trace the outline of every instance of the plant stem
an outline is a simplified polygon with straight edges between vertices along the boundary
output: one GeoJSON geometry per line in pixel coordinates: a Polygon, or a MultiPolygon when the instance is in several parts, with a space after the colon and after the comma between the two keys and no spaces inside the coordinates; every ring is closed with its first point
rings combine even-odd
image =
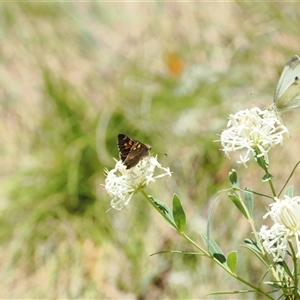
{"type": "Polygon", "coordinates": [[[195,242],[189,237],[184,233],[181,233],[178,231],[179,234],[192,244],[198,249],[205,254],[206,257],[211,259],[220,266],[224,270],[233,277],[239,281],[250,287],[258,293],[261,294],[265,295],[267,298],[272,299],[273,299],[271,296],[264,292],[259,288],[253,285],[249,282],[240,277],[236,274],[231,272],[226,265],[222,263],[214,257],[209,253],[207,252],[202,248],[195,242]]]}
{"type": "MultiPolygon", "coordinates": [[[[293,273],[294,277],[293,279],[294,283],[295,288],[296,286],[295,292],[297,291],[298,283],[298,257],[297,259],[296,254],[293,246],[291,242],[289,242],[290,250],[291,248],[293,262],[294,266],[294,271],[293,273]]],[[[299,296],[298,292],[297,295],[298,296],[299,296]]]]}
{"type": "Polygon", "coordinates": [[[272,191],[273,196],[276,197],[277,195],[275,191],[275,189],[271,178],[268,182],[272,191]]]}
{"type": "Polygon", "coordinates": [[[211,259],[220,266],[224,270],[233,277],[244,284],[250,287],[258,293],[263,295],[267,297],[269,299],[273,299],[271,296],[264,292],[259,288],[253,285],[249,282],[243,279],[236,274],[231,272],[232,271],[228,268],[227,264],[222,263],[218,260],[211,254],[205,250],[183,232],[180,232],[175,223],[172,223],[172,220],[171,220],[165,216],[163,212],[151,201],[150,197],[146,194],[144,190],[141,190],[142,194],[146,197],[148,201],[163,217],[178,233],[196,248],[206,257],[211,259]]]}

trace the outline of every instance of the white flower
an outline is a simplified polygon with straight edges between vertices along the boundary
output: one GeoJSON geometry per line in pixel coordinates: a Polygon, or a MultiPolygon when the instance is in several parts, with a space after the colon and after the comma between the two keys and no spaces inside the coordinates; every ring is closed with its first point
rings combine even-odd
{"type": "Polygon", "coordinates": [[[300,235],[300,197],[298,196],[290,198],[286,194],[282,200],[275,198],[275,202],[270,205],[270,210],[264,217],[270,216],[274,223],[274,224],[269,230],[267,226],[262,226],[260,232],[260,236],[263,241],[263,246],[267,252],[273,255],[275,261],[282,261],[284,257],[287,250],[288,243],[293,237],[297,247],[296,257],[300,259],[300,243],[299,239],[300,235]]]}
{"type": "Polygon", "coordinates": [[[127,205],[128,205],[133,195],[146,186],[151,182],[155,182],[156,179],[166,176],[171,176],[170,168],[164,168],[158,163],[157,158],[149,155],[140,160],[140,161],[137,165],[132,168],[128,170],[121,160],[116,162],[115,168],[109,171],[105,170],[107,176],[105,182],[105,189],[112,198],[111,203],[111,208],[118,210],[122,209],[127,205]],[[156,167],[164,172],[154,177],[154,172],[156,167]]]}
{"type": "Polygon", "coordinates": [[[249,161],[251,152],[255,158],[263,157],[267,165],[268,163],[268,151],[277,144],[282,144],[285,133],[288,137],[289,133],[287,127],[282,122],[276,111],[262,110],[257,107],[244,110],[238,112],[234,115],[231,114],[226,129],[222,132],[220,142],[227,157],[230,158],[229,153],[238,150],[243,150],[243,154],[241,154],[238,163],[242,163],[246,167],[247,167],[246,163],[249,161]]]}

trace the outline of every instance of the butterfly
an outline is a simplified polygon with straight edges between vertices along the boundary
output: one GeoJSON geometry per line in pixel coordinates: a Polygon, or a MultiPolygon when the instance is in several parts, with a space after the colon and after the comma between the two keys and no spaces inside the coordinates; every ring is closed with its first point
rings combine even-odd
{"type": "Polygon", "coordinates": [[[296,55],[294,55],[284,68],[277,85],[274,96],[274,103],[278,111],[282,113],[300,107],[300,58],[296,55]]]}
{"type": "Polygon", "coordinates": [[[137,165],[141,159],[148,155],[150,150],[151,150],[151,146],[146,144],[144,144],[139,141],[133,139],[124,134],[118,134],[117,142],[120,156],[120,158],[125,166],[127,170],[137,165]]]}

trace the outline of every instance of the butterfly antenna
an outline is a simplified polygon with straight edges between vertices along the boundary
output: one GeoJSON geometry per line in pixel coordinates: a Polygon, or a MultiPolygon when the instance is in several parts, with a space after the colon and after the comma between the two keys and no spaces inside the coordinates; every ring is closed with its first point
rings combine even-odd
{"type": "Polygon", "coordinates": [[[111,206],[109,209],[105,211],[105,213],[109,212],[111,210],[111,206]]]}
{"type": "Polygon", "coordinates": [[[249,95],[256,99],[259,99],[251,92],[249,92],[249,95]]]}
{"type": "Polygon", "coordinates": [[[155,148],[153,148],[155,149],[151,148],[157,152],[164,154],[166,157],[168,156],[167,153],[165,153],[155,148]]]}
{"type": "MultiPolygon", "coordinates": [[[[260,103],[266,107],[268,106],[262,101],[257,98],[259,97],[256,97],[253,93],[249,92],[249,95],[253,97],[255,100],[259,100],[260,103]]],[[[252,104],[255,105],[254,100],[252,104]]]]}

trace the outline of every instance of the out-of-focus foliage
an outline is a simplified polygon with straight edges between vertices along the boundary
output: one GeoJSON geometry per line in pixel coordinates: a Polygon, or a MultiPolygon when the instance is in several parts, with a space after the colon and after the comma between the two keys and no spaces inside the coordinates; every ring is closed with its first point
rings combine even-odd
{"type": "MultiPolygon", "coordinates": [[[[203,298],[206,293],[214,290],[234,288],[236,284],[198,256],[188,255],[148,255],[163,250],[187,250],[185,244],[138,194],[125,211],[108,211],[110,199],[103,190],[104,176],[103,169],[112,167],[117,156],[116,135],[122,132],[151,145],[162,164],[171,168],[173,177],[149,186],[148,193],[170,204],[174,191],[181,197],[187,216],[187,228],[196,239],[199,231],[204,231],[209,206],[219,190],[227,185],[227,175],[232,166],[231,161],[224,158],[215,141],[226,123],[227,114],[256,105],[263,107],[271,104],[274,90],[282,68],[292,55],[299,54],[298,12],[297,3],[111,3],[84,2],[48,3],[20,3],[0,3],[0,111],[1,155],[0,232],[1,298],[119,298],[155,299],[203,298]]],[[[222,247],[229,251],[251,234],[245,221],[237,219],[238,214],[225,198],[214,209],[215,218],[211,226],[214,239],[227,242],[222,247]]],[[[252,264],[249,256],[249,264],[240,267],[252,279],[260,267],[252,264]]],[[[275,154],[280,159],[295,161],[293,157],[286,158],[284,150],[275,154]]],[[[257,213],[258,218],[264,213],[264,204],[260,203],[257,213]]],[[[283,178],[290,168],[279,169],[283,178]]],[[[299,148],[295,140],[290,142],[291,147],[299,148]]],[[[251,177],[242,184],[251,185],[251,177]]]]}

